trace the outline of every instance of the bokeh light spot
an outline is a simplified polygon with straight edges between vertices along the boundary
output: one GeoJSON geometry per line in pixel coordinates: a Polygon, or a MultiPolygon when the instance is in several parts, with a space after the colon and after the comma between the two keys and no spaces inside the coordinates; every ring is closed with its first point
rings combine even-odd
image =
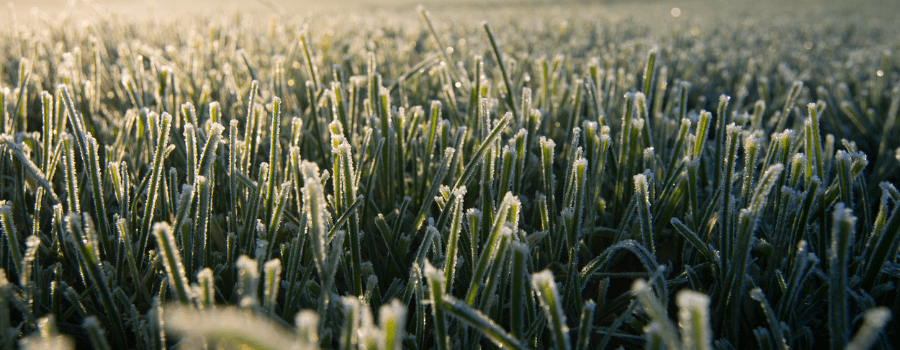
{"type": "Polygon", "coordinates": [[[681,11],[680,8],[676,7],[673,7],[670,12],[673,17],[678,17],[681,15],[681,11]]]}

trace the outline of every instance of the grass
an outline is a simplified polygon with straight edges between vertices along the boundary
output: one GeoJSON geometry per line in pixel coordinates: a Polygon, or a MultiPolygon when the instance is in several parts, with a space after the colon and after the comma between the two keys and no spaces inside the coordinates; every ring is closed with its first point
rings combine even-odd
{"type": "Polygon", "coordinates": [[[834,8],[752,10],[744,20],[694,7],[575,4],[562,8],[531,4],[547,14],[522,16],[524,9],[490,10],[490,23],[471,21],[468,7],[432,14],[424,8],[393,14],[297,19],[274,13],[271,21],[240,15],[143,20],[104,15],[78,25],[71,16],[54,21],[39,11],[0,34],[0,340],[3,348],[233,348],[400,348],[684,349],[893,348],[892,334],[900,333],[891,313],[900,307],[900,147],[896,120],[900,111],[900,40],[887,34],[897,23],[822,18],[834,8]],[[800,28],[794,18],[816,20],[816,26],[800,28]]]}

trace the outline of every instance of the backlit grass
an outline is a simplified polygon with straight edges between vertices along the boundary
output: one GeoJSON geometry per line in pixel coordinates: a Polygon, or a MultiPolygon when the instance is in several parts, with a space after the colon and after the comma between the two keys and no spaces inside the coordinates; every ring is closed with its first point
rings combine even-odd
{"type": "Polygon", "coordinates": [[[435,349],[507,348],[576,349],[615,348],[688,349],[893,348],[890,335],[900,332],[891,315],[900,305],[900,147],[900,64],[895,25],[822,16],[824,10],[750,10],[747,17],[671,7],[573,4],[559,7],[490,9],[488,21],[474,21],[469,8],[430,13],[424,7],[397,13],[296,19],[274,10],[270,19],[241,15],[144,20],[105,15],[83,23],[37,12],[0,33],[0,340],[3,348],[217,348],[240,344],[250,348],[435,349]]]}

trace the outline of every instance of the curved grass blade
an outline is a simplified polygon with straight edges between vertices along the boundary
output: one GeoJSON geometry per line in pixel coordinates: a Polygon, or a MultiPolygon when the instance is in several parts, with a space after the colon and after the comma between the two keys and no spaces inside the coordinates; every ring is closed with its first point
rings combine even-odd
{"type": "Polygon", "coordinates": [[[441,305],[446,312],[468,326],[472,327],[501,348],[520,349],[525,349],[526,347],[521,341],[508,333],[493,321],[478,310],[471,307],[464,302],[449,295],[444,295],[441,305]]]}

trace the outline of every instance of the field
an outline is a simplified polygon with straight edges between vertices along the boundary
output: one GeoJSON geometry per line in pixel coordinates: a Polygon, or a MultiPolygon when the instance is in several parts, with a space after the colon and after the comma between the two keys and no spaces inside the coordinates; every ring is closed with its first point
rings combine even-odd
{"type": "Polygon", "coordinates": [[[254,1],[63,2],[32,0],[10,4],[0,25],[0,348],[439,349],[893,349],[900,329],[895,315],[900,308],[900,72],[900,12],[891,1],[841,4],[813,1],[767,4],[715,1],[466,1],[332,2],[254,1]]]}

